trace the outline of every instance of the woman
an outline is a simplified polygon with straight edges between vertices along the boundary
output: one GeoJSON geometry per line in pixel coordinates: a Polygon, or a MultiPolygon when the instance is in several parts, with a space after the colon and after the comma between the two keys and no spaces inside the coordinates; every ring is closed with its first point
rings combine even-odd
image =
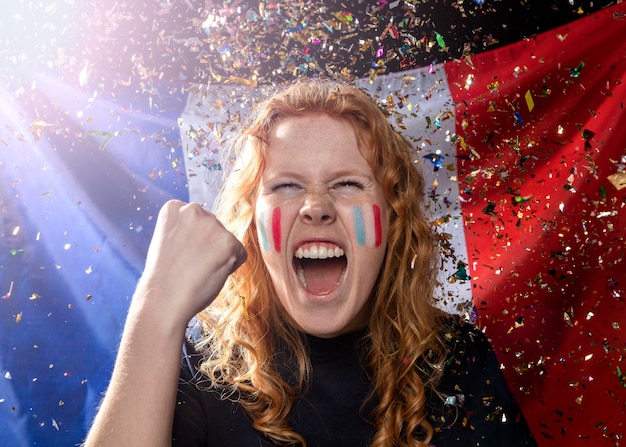
{"type": "Polygon", "coordinates": [[[437,250],[432,227],[423,209],[424,181],[411,160],[412,145],[392,129],[378,105],[359,89],[324,81],[309,81],[291,86],[262,103],[235,145],[235,166],[220,197],[217,218],[195,205],[169,201],[159,215],[144,272],[134,295],[110,386],[88,438],[87,445],[214,446],[302,445],[313,446],[405,446],[536,445],[505,384],[489,344],[480,332],[443,314],[432,305],[437,271],[437,250]],[[188,321],[197,313],[198,319],[189,332],[179,377],[180,351],[188,321]]]}

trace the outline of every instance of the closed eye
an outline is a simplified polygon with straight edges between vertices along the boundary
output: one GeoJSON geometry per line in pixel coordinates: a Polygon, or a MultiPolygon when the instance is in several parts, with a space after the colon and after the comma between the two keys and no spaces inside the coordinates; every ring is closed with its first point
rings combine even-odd
{"type": "Polygon", "coordinates": [[[344,180],[346,181],[342,181],[335,183],[332,187],[333,189],[348,188],[364,189],[364,185],[360,182],[351,180],[344,180]]]}
{"type": "Polygon", "coordinates": [[[290,182],[286,182],[284,183],[280,183],[271,187],[271,192],[276,192],[282,190],[296,190],[301,189],[301,186],[295,183],[290,182]]]}

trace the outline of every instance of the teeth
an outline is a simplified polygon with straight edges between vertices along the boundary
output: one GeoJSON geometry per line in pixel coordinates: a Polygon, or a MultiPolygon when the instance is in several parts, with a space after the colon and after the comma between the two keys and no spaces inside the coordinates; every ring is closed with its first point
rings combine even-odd
{"type": "Polygon", "coordinates": [[[304,269],[300,266],[298,266],[297,271],[297,275],[301,283],[305,290],[308,290],[308,287],[305,276],[304,275],[304,269]]]}
{"type": "Polygon", "coordinates": [[[310,248],[310,258],[313,259],[319,259],[319,248],[315,246],[310,248]]]}
{"type": "Polygon", "coordinates": [[[318,253],[318,258],[320,259],[324,259],[328,258],[328,249],[325,247],[320,247],[318,253]]]}
{"type": "Polygon", "coordinates": [[[306,249],[300,248],[299,247],[294,256],[299,259],[325,259],[344,256],[344,252],[341,248],[337,247],[331,247],[319,246],[315,245],[311,247],[306,249]]]}

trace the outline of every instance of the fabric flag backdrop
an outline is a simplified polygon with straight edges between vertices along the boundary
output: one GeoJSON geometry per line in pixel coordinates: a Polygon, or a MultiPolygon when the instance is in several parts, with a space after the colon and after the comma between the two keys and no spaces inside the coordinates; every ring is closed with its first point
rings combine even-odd
{"type": "MultiPolygon", "coordinates": [[[[506,376],[541,446],[619,446],[626,431],[625,327],[624,220],[626,197],[626,131],[624,124],[626,44],[621,37],[626,23],[626,4],[617,4],[571,24],[518,43],[453,62],[355,81],[373,94],[389,112],[391,123],[415,142],[415,159],[429,180],[428,195],[445,259],[441,272],[440,306],[476,320],[493,342],[506,376]]],[[[31,108],[16,100],[3,101],[0,142],[0,446],[73,446],[82,440],[109,377],[128,302],[141,269],[158,207],[169,198],[198,200],[210,207],[228,163],[222,147],[262,92],[262,88],[226,86],[194,86],[186,97],[174,95],[158,107],[139,96],[126,108],[93,95],[78,93],[50,75],[36,78],[29,89],[2,89],[2,99],[27,98],[31,108]]]]}
{"type": "MultiPolygon", "coordinates": [[[[127,110],[102,99],[67,88],[58,78],[36,78],[32,91],[25,93],[36,106],[30,111],[16,101],[1,103],[3,132],[0,143],[0,417],[0,445],[8,447],[53,446],[73,446],[82,441],[109,378],[130,297],[142,268],[157,212],[162,203],[169,198],[188,199],[184,174],[176,168],[178,153],[163,143],[179,139],[175,117],[162,117],[144,101],[134,100],[132,110],[127,110]]],[[[0,90],[5,99],[9,92],[0,90]]]]}

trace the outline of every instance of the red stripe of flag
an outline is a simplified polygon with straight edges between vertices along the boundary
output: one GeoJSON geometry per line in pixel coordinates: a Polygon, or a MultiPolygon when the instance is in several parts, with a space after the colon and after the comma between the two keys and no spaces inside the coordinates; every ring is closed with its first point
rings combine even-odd
{"type": "Polygon", "coordinates": [[[614,446],[614,434],[623,432],[624,398],[613,398],[615,391],[623,392],[625,384],[614,366],[623,364],[623,348],[626,344],[624,253],[626,230],[624,223],[626,189],[618,190],[611,181],[623,156],[626,137],[626,39],[622,38],[626,24],[626,2],[601,11],[563,27],[522,42],[471,57],[471,67],[466,61],[444,65],[454,102],[458,137],[458,178],[475,302],[479,311],[479,322],[492,340],[506,376],[541,446],[578,445],[586,438],[595,446],[614,446]]]}

